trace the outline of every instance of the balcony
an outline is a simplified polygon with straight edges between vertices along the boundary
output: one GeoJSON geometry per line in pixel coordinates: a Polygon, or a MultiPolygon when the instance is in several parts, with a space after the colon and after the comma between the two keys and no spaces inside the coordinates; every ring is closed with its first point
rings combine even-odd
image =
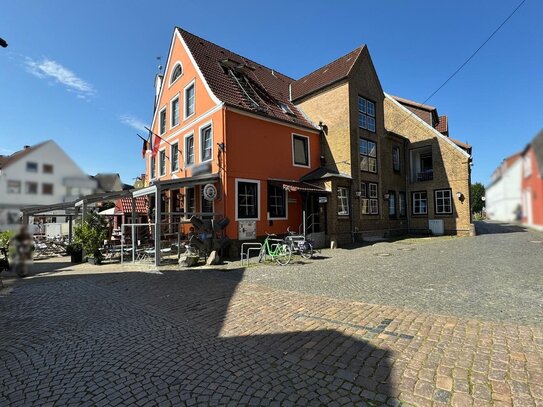
{"type": "Polygon", "coordinates": [[[420,148],[414,149],[410,151],[411,171],[411,182],[420,182],[429,181],[433,180],[433,161],[432,150],[431,146],[427,146],[420,148]]]}

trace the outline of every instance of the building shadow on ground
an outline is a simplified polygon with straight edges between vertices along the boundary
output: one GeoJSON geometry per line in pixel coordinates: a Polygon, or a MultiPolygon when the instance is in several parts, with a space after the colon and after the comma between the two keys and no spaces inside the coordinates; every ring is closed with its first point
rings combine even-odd
{"type": "Polygon", "coordinates": [[[477,235],[497,234],[516,233],[527,232],[530,230],[517,223],[510,223],[491,221],[475,221],[474,223],[476,230],[477,235]]]}
{"type": "Polygon", "coordinates": [[[389,352],[372,344],[371,339],[382,334],[390,335],[392,341],[399,335],[386,329],[392,320],[385,317],[370,327],[342,318],[325,317],[321,307],[301,306],[292,293],[277,292],[257,286],[240,289],[244,269],[229,272],[192,270],[160,273],[129,272],[72,276],[54,274],[21,281],[9,296],[0,296],[0,319],[4,322],[0,339],[0,404],[45,397],[55,394],[57,404],[95,404],[99,402],[138,405],[159,403],[166,400],[175,405],[214,405],[231,403],[238,405],[328,405],[333,403],[354,405],[381,404],[398,395],[392,382],[392,365],[389,352]],[[30,397],[26,389],[32,386],[30,397]]]}

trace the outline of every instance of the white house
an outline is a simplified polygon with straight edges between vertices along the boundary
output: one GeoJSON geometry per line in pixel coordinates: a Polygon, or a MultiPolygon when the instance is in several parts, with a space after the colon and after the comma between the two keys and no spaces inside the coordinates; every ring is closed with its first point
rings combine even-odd
{"type": "MultiPolygon", "coordinates": [[[[15,227],[19,223],[20,211],[23,207],[73,201],[80,196],[93,193],[96,189],[97,181],[89,177],[59,146],[56,142],[49,140],[32,146],[27,146],[9,156],[0,156],[0,230],[15,227]]],[[[65,219],[49,219],[54,222],[61,222],[65,219]]]]}
{"type": "Polygon", "coordinates": [[[492,181],[490,185],[486,187],[486,213],[488,218],[494,220],[508,222],[520,220],[521,210],[522,170],[522,158],[520,152],[505,159],[492,175],[492,181]]]}

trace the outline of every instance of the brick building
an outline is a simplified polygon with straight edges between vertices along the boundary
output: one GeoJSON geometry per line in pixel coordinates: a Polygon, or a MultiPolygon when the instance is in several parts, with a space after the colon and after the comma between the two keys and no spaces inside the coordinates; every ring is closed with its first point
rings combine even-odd
{"type": "Polygon", "coordinates": [[[522,152],[522,174],[521,178],[522,198],[522,222],[528,226],[539,230],[543,230],[543,131],[541,131],[522,152]]]}
{"type": "Polygon", "coordinates": [[[302,227],[323,243],[331,241],[343,244],[364,236],[401,234],[410,231],[428,231],[432,226],[436,232],[468,234],[470,225],[469,198],[471,147],[448,137],[447,117],[440,118],[435,108],[386,95],[382,88],[367,47],[363,46],[300,79],[295,80],[176,27],[174,32],[164,74],[157,76],[155,107],[152,128],[157,154],[147,153],[147,180],[163,198],[155,200],[163,213],[204,214],[230,218],[226,233],[233,240],[263,237],[265,232],[284,233],[288,227],[297,231],[302,227]],[[219,192],[210,200],[204,198],[204,189],[210,183],[219,192]],[[247,227],[255,231],[252,235],[244,233],[247,227]]]}

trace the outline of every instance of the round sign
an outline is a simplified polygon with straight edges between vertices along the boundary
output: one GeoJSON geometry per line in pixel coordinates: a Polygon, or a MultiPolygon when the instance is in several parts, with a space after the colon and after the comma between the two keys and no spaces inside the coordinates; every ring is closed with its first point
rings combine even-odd
{"type": "Polygon", "coordinates": [[[217,196],[217,191],[216,187],[212,184],[206,184],[203,189],[203,198],[209,201],[213,201],[217,196]]]}

